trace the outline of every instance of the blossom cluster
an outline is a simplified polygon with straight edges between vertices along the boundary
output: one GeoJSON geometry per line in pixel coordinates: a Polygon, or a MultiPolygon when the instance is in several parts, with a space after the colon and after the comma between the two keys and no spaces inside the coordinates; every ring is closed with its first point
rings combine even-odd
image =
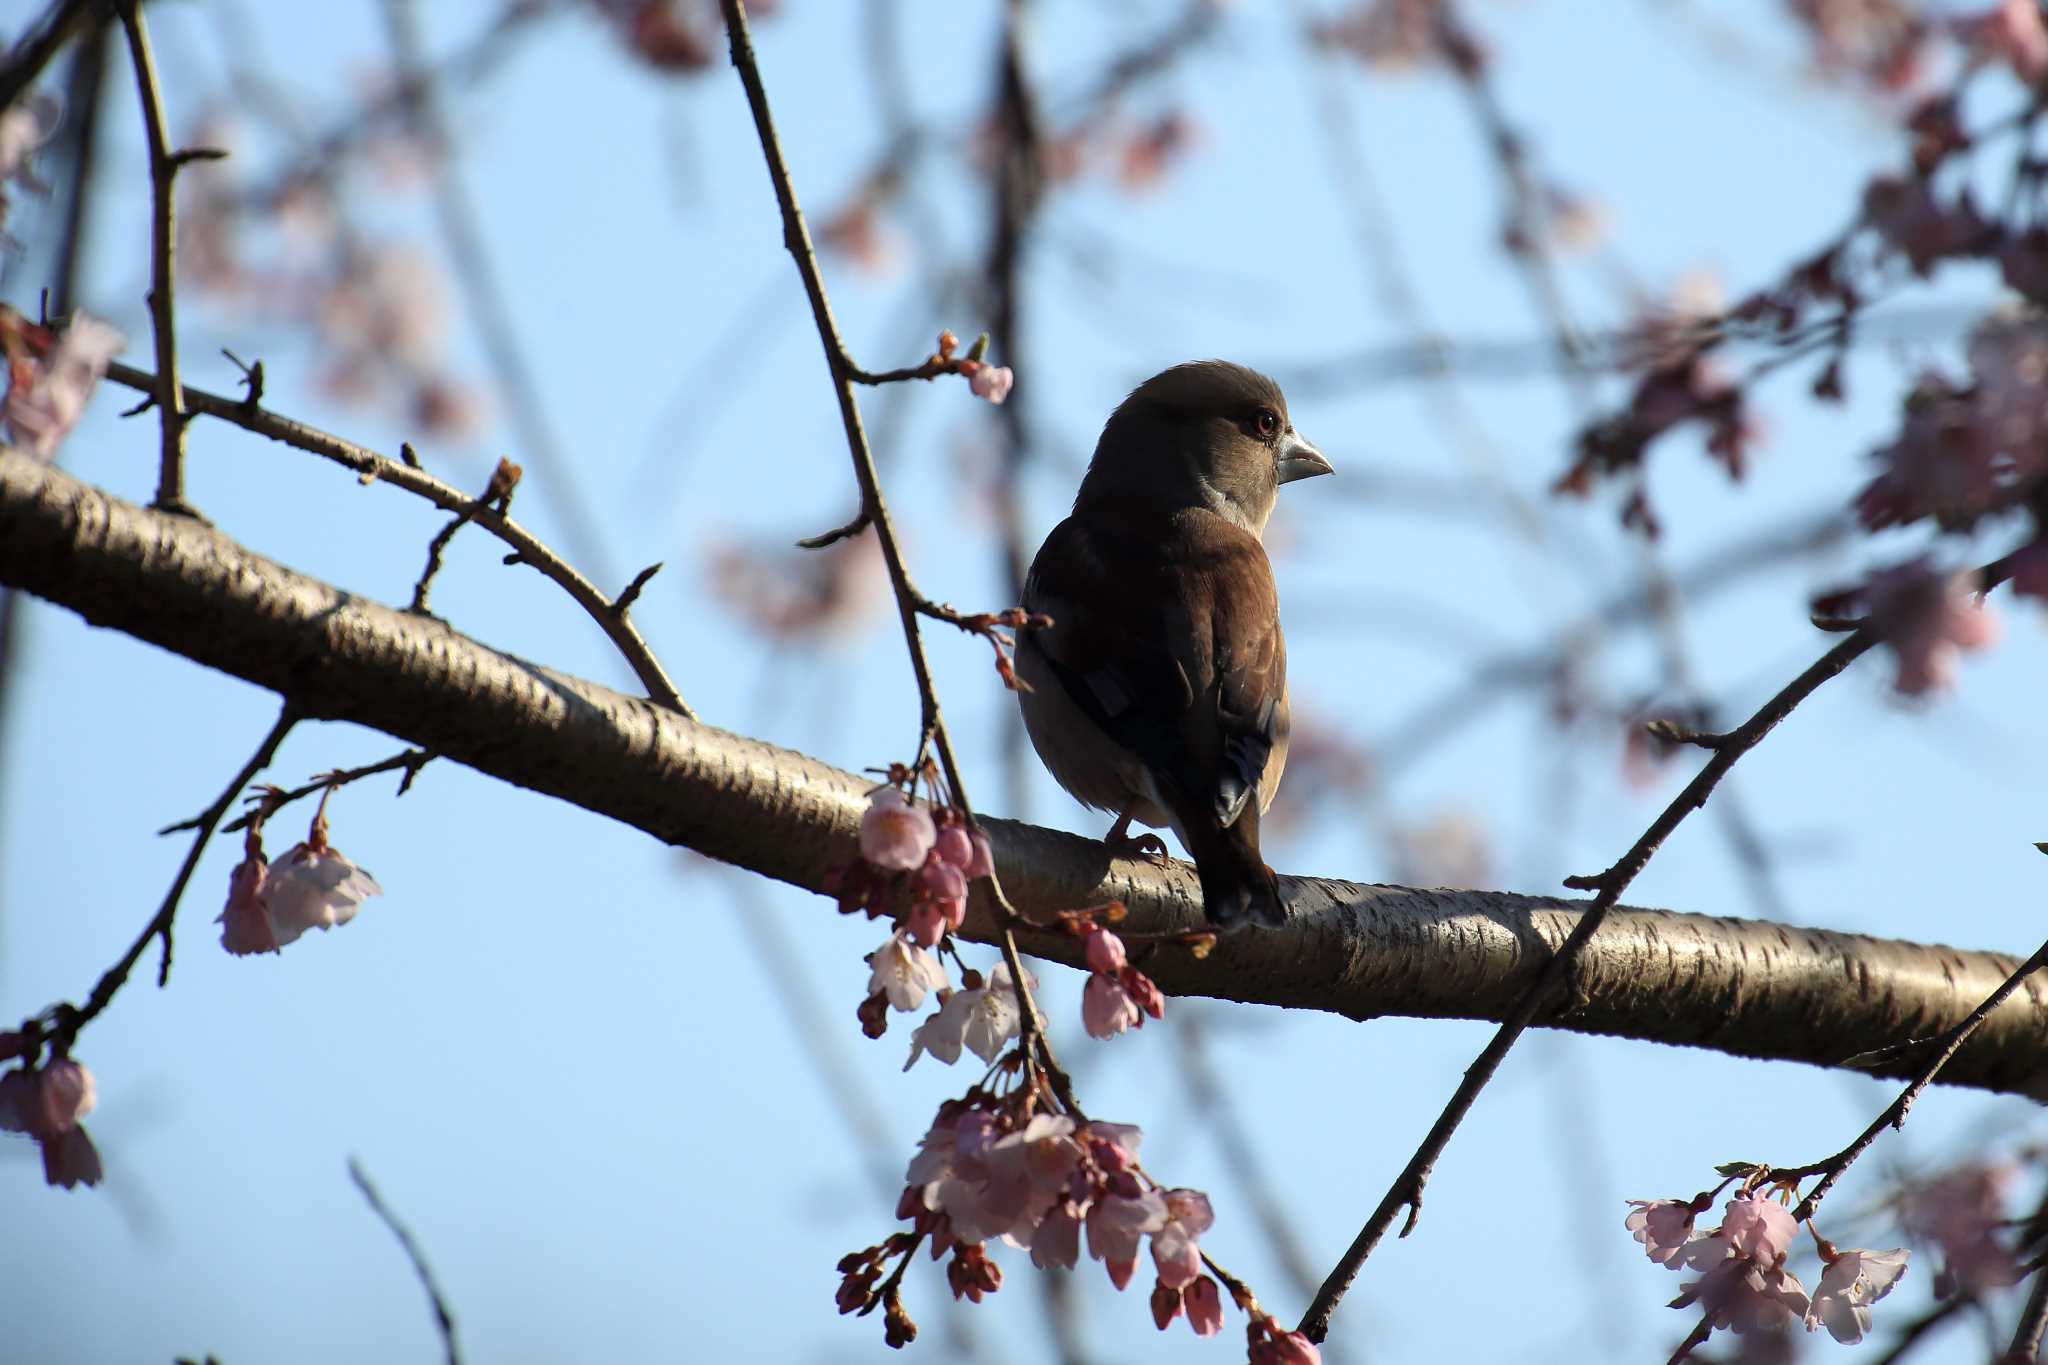
{"type": "Polygon", "coordinates": [[[1718,1227],[1695,1231],[1694,1219],[1713,1205],[1707,1193],[1690,1200],[1632,1201],[1625,1225],[1653,1261],[1670,1268],[1702,1272],[1698,1278],[1684,1282],[1672,1308],[1700,1307],[1707,1327],[1743,1331],[1782,1329],[1801,1321],[1810,1332],[1823,1325],[1836,1340],[1849,1345],[1861,1341],[1870,1328],[1870,1305],[1888,1295],[1905,1271],[1907,1251],[1840,1250],[1815,1234],[1824,1270],[1812,1294],[1785,1265],[1798,1225],[1786,1207],[1765,1196],[1745,1192],[1729,1199],[1718,1227]]]}
{"type": "Polygon", "coordinates": [[[1155,1020],[1164,1016],[1164,998],[1155,983],[1128,962],[1125,944],[1115,933],[1091,923],[1083,931],[1084,958],[1091,973],[1084,989],[1082,1007],[1084,1027],[1091,1036],[1104,1040],[1142,1024],[1148,1015],[1155,1020]]]}
{"type": "MultiPolygon", "coordinates": [[[[40,1148],[46,1182],[53,1186],[98,1185],[104,1172],[98,1152],[80,1121],[96,1103],[96,1085],[91,1072],[82,1064],[60,1053],[39,1066],[18,1067],[0,1076],[0,1131],[22,1133],[34,1139],[40,1148]]],[[[21,1055],[29,1046],[29,1036],[22,1032],[0,1033],[0,1060],[21,1055]]]]}

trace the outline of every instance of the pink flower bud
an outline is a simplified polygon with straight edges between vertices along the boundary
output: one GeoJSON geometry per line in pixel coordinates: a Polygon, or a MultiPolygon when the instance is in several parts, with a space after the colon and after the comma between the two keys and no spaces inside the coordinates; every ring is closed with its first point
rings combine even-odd
{"type": "Polygon", "coordinates": [[[1135,1006],[1154,1019],[1163,1018],[1163,996],[1153,981],[1135,968],[1126,966],[1119,975],[1119,980],[1135,1006]]]}
{"type": "Polygon", "coordinates": [[[1217,1282],[1206,1274],[1198,1277],[1182,1294],[1190,1326],[1198,1337],[1208,1337],[1221,1331],[1223,1312],[1217,1282]]]}
{"type": "Polygon", "coordinates": [[[1085,987],[1082,1005],[1084,1028],[1090,1036],[1105,1040],[1140,1024],[1143,1020],[1139,1008],[1116,978],[1095,973],[1091,975],[1085,987]]]}
{"type": "Polygon", "coordinates": [[[972,856],[972,845],[966,830],[958,824],[949,824],[938,831],[935,844],[935,853],[948,864],[963,871],[969,866],[972,856]]]}
{"type": "Polygon", "coordinates": [[[967,889],[966,880],[959,867],[942,859],[936,851],[924,865],[918,875],[919,890],[923,895],[935,900],[946,901],[964,900],[967,889]]]}
{"type": "Polygon", "coordinates": [[[978,830],[969,834],[972,851],[971,859],[963,872],[971,880],[992,876],[994,872],[992,850],[988,837],[978,830]]]}
{"type": "Polygon", "coordinates": [[[1182,1291],[1161,1281],[1156,1284],[1151,1296],[1150,1305],[1155,1323],[1160,1330],[1165,1331],[1174,1319],[1180,1316],[1182,1311],[1182,1291]]]}
{"type": "Polygon", "coordinates": [[[969,377],[970,387],[975,395],[997,405],[1002,404],[1010,394],[1014,381],[1014,374],[1009,367],[980,364],[969,377]]]}
{"type": "Polygon", "coordinates": [[[1085,956],[1088,967],[1093,972],[1113,976],[1122,970],[1127,962],[1125,947],[1119,936],[1098,927],[1090,929],[1084,939],[1085,956]]]}
{"type": "Polygon", "coordinates": [[[74,1128],[82,1117],[93,1109],[96,1101],[96,1087],[91,1073],[81,1064],[66,1057],[53,1060],[40,1072],[38,1107],[33,1117],[37,1126],[31,1129],[40,1139],[64,1134],[74,1128]]]}

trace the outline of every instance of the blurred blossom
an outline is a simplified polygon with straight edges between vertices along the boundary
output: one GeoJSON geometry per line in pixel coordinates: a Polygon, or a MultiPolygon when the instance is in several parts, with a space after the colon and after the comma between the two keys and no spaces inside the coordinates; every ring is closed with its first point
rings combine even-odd
{"type": "Polygon", "coordinates": [[[841,254],[860,271],[879,276],[889,274],[899,257],[898,243],[883,221],[881,216],[882,198],[877,190],[869,186],[858,192],[835,212],[826,216],[819,225],[817,236],[819,244],[826,249],[841,254]]]}
{"type": "Polygon", "coordinates": [[[1175,109],[1146,124],[1124,140],[1118,154],[1117,177],[1119,183],[1126,191],[1141,192],[1158,188],[1176,163],[1189,151],[1196,141],[1197,128],[1193,120],[1183,112],[1175,109]]]}
{"type": "Polygon", "coordinates": [[[2007,1196],[2014,1175],[2010,1166],[1972,1162],[1908,1187],[1901,1200],[1904,1223],[1913,1234],[1939,1248],[1945,1261],[1940,1278],[1972,1294],[2017,1283],[2020,1270],[2013,1252],[1998,1238],[2008,1219],[2007,1196]]]}
{"type": "Polygon", "coordinates": [[[1954,32],[1977,59],[2003,63],[2024,85],[2037,85],[2048,72],[2048,29],[2044,24],[2039,0],[1998,0],[1981,13],[1961,16],[1954,21],[1954,32]]]}
{"type": "Polygon", "coordinates": [[[1407,885],[1422,887],[1478,888],[1488,884],[1492,876],[1490,839],[1472,812],[1455,809],[1442,811],[1417,824],[1402,824],[1395,830],[1397,862],[1396,879],[1407,885]]]}
{"type": "Polygon", "coordinates": [[[60,1188],[99,1184],[104,1175],[100,1158],[80,1120],[95,1107],[96,1086],[90,1070],[67,1056],[54,1057],[41,1070],[15,1069],[0,1076],[0,1131],[22,1132],[35,1140],[40,1147],[46,1183],[60,1188]]]}
{"type": "Polygon", "coordinates": [[[1015,376],[1009,367],[995,366],[980,362],[964,360],[958,363],[960,372],[968,377],[972,393],[998,406],[1007,400],[1013,386],[1015,376]]]}
{"type": "Polygon", "coordinates": [[[48,461],[74,426],[110,362],[125,347],[125,339],[111,325],[79,312],[41,359],[29,354],[21,339],[22,320],[10,311],[0,319],[0,341],[5,341],[9,362],[9,383],[1,413],[9,439],[31,457],[48,461]]]}
{"type": "Polygon", "coordinates": [[[708,557],[712,594],[746,624],[774,638],[851,635],[884,599],[888,580],[874,535],[866,532],[814,551],[790,546],[786,541],[714,544],[708,557]]]}
{"type": "Polygon", "coordinates": [[[1998,619],[1974,592],[1974,574],[1937,572],[1925,557],[1874,573],[1853,596],[1867,603],[1871,626],[1892,650],[1898,666],[1894,685],[1902,695],[1913,696],[1944,690],[1953,684],[1962,653],[1990,646],[1999,634],[1998,619]]]}
{"type": "Polygon", "coordinates": [[[1930,31],[1918,4],[1903,0],[1785,0],[1788,12],[1809,30],[1816,63],[1826,74],[1868,82],[1876,93],[1895,95],[1912,88],[1921,77],[1930,31]]]}
{"type": "Polygon", "coordinates": [[[34,174],[33,159],[35,152],[55,131],[59,118],[59,107],[54,99],[42,94],[28,94],[0,111],[0,228],[4,228],[9,206],[8,187],[12,185],[36,193],[44,193],[48,189],[34,174]]]}
{"type": "Polygon", "coordinates": [[[1333,18],[1316,24],[1312,31],[1313,40],[1327,48],[1348,54],[1373,67],[1388,69],[1411,68],[1431,63],[1441,55],[1436,28],[1436,0],[1362,0],[1333,18]]]}

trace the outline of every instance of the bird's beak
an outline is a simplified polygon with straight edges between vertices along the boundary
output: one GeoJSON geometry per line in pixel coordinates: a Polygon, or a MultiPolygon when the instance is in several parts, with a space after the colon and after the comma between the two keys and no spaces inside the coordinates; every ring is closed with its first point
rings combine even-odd
{"type": "Polygon", "coordinates": [[[1278,450],[1276,460],[1277,481],[1281,484],[1334,472],[1333,466],[1320,450],[1291,429],[1285,436],[1278,450]]]}

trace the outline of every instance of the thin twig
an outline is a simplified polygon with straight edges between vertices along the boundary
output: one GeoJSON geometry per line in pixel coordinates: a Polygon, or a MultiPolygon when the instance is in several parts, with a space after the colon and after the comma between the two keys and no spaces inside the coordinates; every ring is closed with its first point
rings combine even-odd
{"type": "MultiPolygon", "coordinates": [[[[442,106],[437,74],[425,60],[417,28],[415,0],[385,0],[383,10],[404,94],[399,104],[432,148],[436,212],[446,251],[496,379],[496,388],[518,432],[522,459],[534,467],[537,484],[561,521],[566,544],[603,581],[616,581],[601,523],[588,505],[541,397],[547,390],[530,362],[488,248],[482,217],[461,177],[454,135],[442,106]]],[[[517,4],[487,37],[499,37],[510,29],[517,4]]]]}
{"type": "Polygon", "coordinates": [[[83,1007],[61,1010],[55,1036],[67,1050],[82,1028],[101,1013],[119,991],[152,939],[161,938],[163,954],[158,976],[159,989],[167,984],[172,958],[172,930],[176,909],[214,829],[240,794],[269,762],[298,718],[292,703],[287,699],[268,734],[216,800],[199,819],[196,836],[159,909],[123,955],[101,978],[83,1007]]]}
{"type": "Polygon", "coordinates": [[[1567,979],[1575,960],[1623,892],[1675,828],[1703,803],[1732,766],[1813,692],[1877,643],[1876,635],[1862,631],[1840,642],[1766,703],[1713,756],[1619,861],[1598,876],[1568,878],[1566,886],[1597,891],[1597,896],[1541,974],[1467,1072],[1449,1103],[1325,1282],[1303,1318],[1299,1330],[1318,1343],[1326,1336],[1331,1315],[1363,1264],[1403,1208],[1409,1210],[1404,1237],[1418,1219],[1423,1189],[1440,1154],[1514,1044],[1567,979]]]}
{"type": "Polygon", "coordinates": [[[2038,1273],[2010,1345],[2000,1365],[2034,1365],[2039,1361],[2044,1332],[2048,1332],[2048,1274],[2038,1273]]]}
{"type": "MultiPolygon", "coordinates": [[[[398,461],[265,408],[188,386],[182,391],[191,414],[213,417],[356,471],[364,482],[386,482],[423,498],[449,512],[459,513],[474,502],[470,496],[412,464],[398,461]]],[[[530,566],[561,587],[603,629],[654,702],[696,720],[644,638],[630,620],[613,612],[612,600],[531,532],[493,508],[475,512],[471,519],[514,549],[520,562],[530,566]]],[[[154,392],[155,376],[117,362],[108,367],[107,379],[145,393],[154,392]]]]}
{"type": "MultiPolygon", "coordinates": [[[[521,476],[521,467],[501,458],[490,478],[486,488],[472,503],[459,510],[452,520],[430,541],[426,563],[414,590],[409,610],[416,614],[429,615],[428,601],[432,581],[440,569],[444,552],[456,533],[482,510],[494,508],[502,515],[508,514],[510,500],[521,476]]],[[[616,601],[611,608],[615,615],[621,611],[616,601]]]]}
{"type": "MultiPolygon", "coordinates": [[[[834,319],[815,253],[773,121],[741,0],[720,0],[729,35],[731,59],[743,84],[783,221],[784,243],[799,270],[831,375],[862,502],[875,531],[896,596],[899,618],[922,705],[922,733],[932,736],[952,800],[973,827],[973,811],[943,719],[917,621],[920,595],[911,583],[879,483],[849,373],[853,369],[834,319]]],[[[1075,1117],[1085,1119],[1044,1034],[1011,927],[1019,918],[993,873],[987,883],[1003,929],[1002,953],[1019,995],[1022,1046],[1033,1067],[1042,1062],[1057,1098],[1075,1117]]]]}
{"type": "Polygon", "coordinates": [[[2048,941],[2044,944],[1963,1020],[1942,1037],[1932,1059],[1854,1141],[1834,1155],[1812,1165],[1791,1169],[1771,1168],[1771,1177],[1781,1181],[1796,1181],[1820,1174],[1821,1179],[1794,1210],[1795,1221],[1807,1221],[1842,1174],[1871,1146],[1886,1127],[1901,1128],[1912,1105],[1982,1022],[2018,988],[2025,978],[2048,964],[2048,941]]]}
{"type": "Polygon", "coordinates": [[[219,158],[225,153],[207,150],[173,151],[169,148],[164,108],[140,0],[119,0],[118,13],[128,40],[145,125],[152,190],[151,282],[148,299],[155,345],[156,380],[153,397],[160,416],[161,438],[159,483],[153,505],[160,510],[193,515],[185,499],[183,460],[187,414],[177,368],[174,307],[175,239],[174,181],[179,168],[189,160],[219,158]]]}
{"type": "Polygon", "coordinates": [[[357,1158],[351,1156],[347,1164],[350,1177],[372,1210],[396,1238],[412,1265],[427,1296],[444,1345],[447,1365],[461,1365],[454,1318],[443,1293],[409,1229],[396,1218],[366,1174],[357,1158]]]}
{"type": "MultiPolygon", "coordinates": [[[[267,804],[267,813],[273,813],[284,806],[312,795],[345,786],[368,777],[391,771],[403,770],[405,774],[394,795],[404,796],[421,770],[435,755],[424,749],[409,749],[378,762],[366,766],[327,773],[301,787],[275,792],[267,804]]],[[[198,828],[204,817],[199,816],[173,824],[158,831],[159,836],[198,828]]],[[[253,813],[245,813],[224,825],[220,832],[231,833],[247,828],[253,819],[253,813]]]]}

